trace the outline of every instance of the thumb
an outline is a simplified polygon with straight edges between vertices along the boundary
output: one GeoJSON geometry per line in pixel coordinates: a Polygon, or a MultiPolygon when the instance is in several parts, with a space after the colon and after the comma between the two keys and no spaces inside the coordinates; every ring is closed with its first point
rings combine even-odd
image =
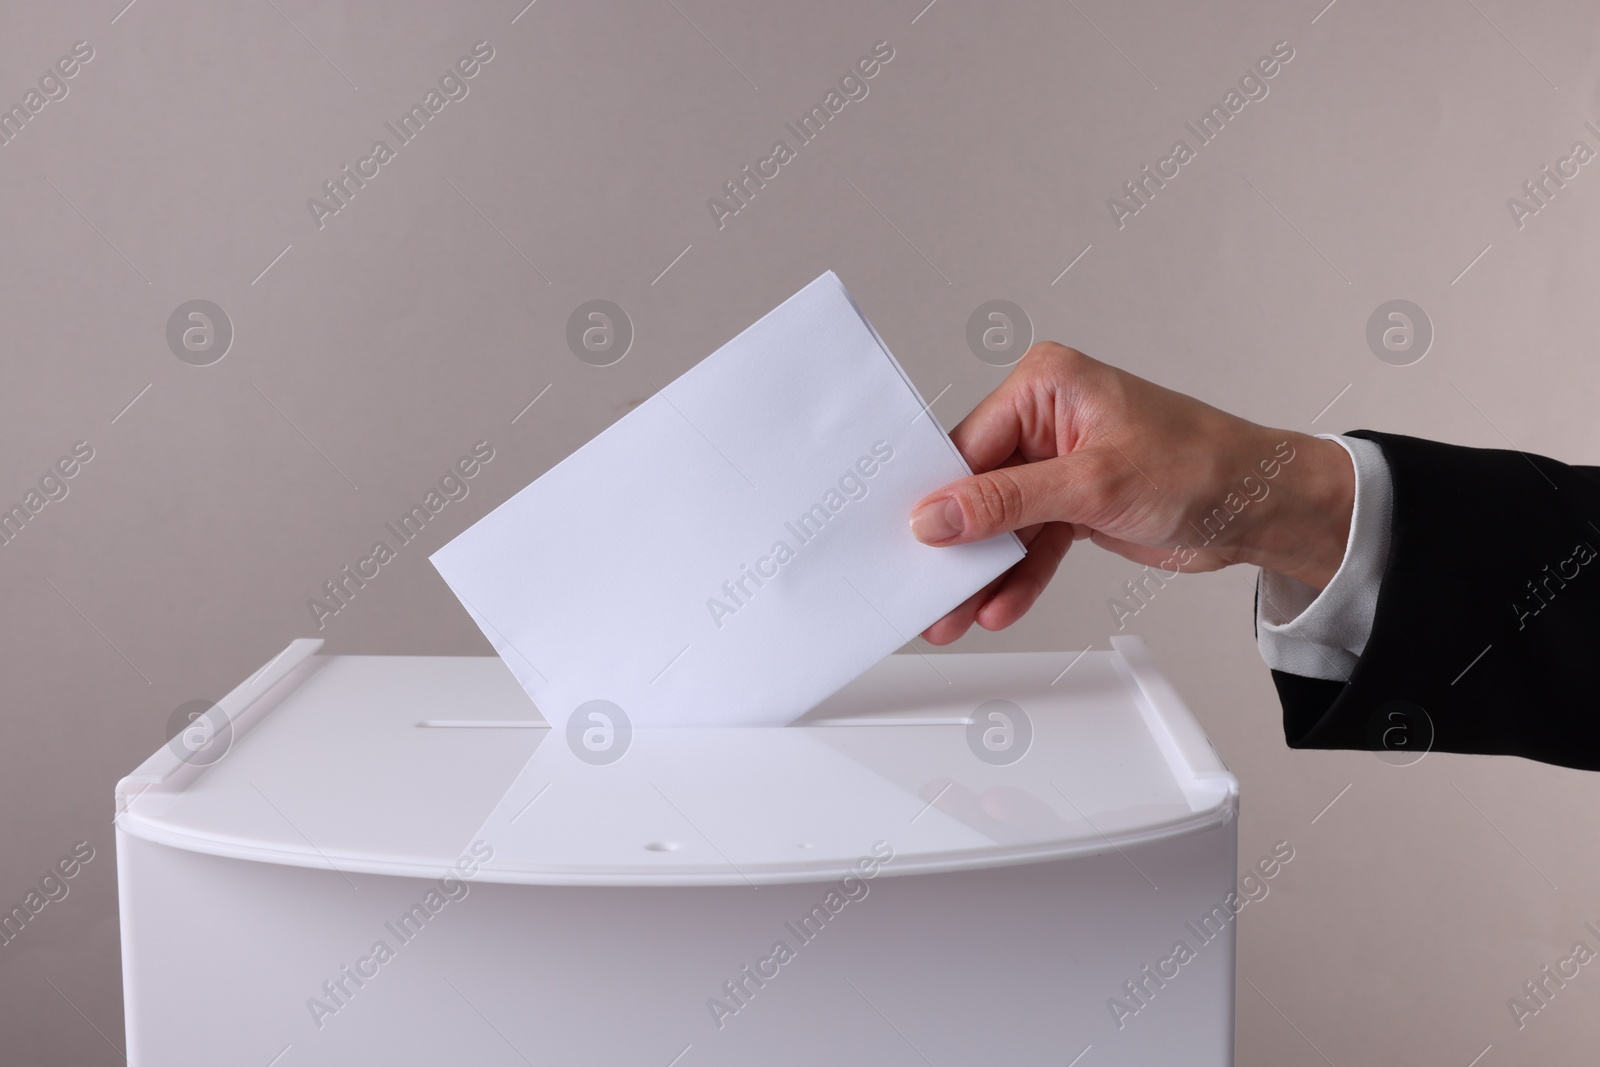
{"type": "Polygon", "coordinates": [[[1085,476],[1083,456],[1065,455],[1033,463],[1020,464],[970,476],[942,488],[919,502],[911,513],[912,534],[923,543],[942,547],[971,543],[1040,523],[1081,521],[1081,497],[1093,482],[1085,476]]]}

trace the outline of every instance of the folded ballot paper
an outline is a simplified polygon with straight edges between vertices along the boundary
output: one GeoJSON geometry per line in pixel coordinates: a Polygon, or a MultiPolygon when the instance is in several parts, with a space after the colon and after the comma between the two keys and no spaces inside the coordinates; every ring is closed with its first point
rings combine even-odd
{"type": "Polygon", "coordinates": [[[578,706],[601,699],[621,709],[633,725],[777,725],[792,721],[889,654],[1023,557],[1023,547],[1013,534],[954,549],[923,546],[909,532],[909,511],[922,496],[971,472],[890,352],[832,271],[818,278],[433,554],[430,559],[544,715],[558,729],[578,706]]]}

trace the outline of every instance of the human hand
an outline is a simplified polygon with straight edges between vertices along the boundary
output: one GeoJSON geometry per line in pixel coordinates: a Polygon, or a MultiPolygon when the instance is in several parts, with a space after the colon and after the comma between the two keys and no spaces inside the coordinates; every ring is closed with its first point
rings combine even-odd
{"type": "Polygon", "coordinates": [[[912,511],[912,532],[923,543],[943,547],[983,540],[1013,530],[1027,547],[1027,557],[923,632],[936,646],[956,640],[975,622],[991,631],[1011,625],[1035,603],[1074,541],[1086,539],[1137,563],[1190,573],[1248,562],[1298,579],[1320,590],[1329,582],[1343,560],[1354,501],[1354,469],[1346,451],[1334,441],[1252,423],[1051,342],[1035,344],[998,388],[979,404],[950,434],[975,474],[926,496],[912,511]]]}

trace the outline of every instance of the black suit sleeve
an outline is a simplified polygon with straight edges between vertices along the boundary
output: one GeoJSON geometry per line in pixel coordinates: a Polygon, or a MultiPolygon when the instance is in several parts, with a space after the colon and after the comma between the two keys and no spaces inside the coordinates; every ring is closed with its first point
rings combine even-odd
{"type": "Polygon", "coordinates": [[[1470,448],[1360,429],[1350,434],[1381,446],[1393,479],[1393,518],[1388,562],[1381,582],[1371,635],[1349,679],[1340,683],[1272,671],[1281,702],[1286,740],[1292,748],[1413,750],[1514,755],[1564,766],[1600,771],[1600,506],[1600,467],[1574,466],[1514,451],[1470,448]]]}

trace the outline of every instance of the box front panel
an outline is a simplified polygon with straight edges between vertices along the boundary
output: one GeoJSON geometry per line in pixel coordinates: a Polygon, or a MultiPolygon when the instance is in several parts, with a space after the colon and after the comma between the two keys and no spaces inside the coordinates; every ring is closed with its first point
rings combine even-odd
{"type": "Polygon", "coordinates": [[[893,859],[878,862],[873,876],[784,886],[650,889],[541,887],[389,878],[268,865],[193,854],[122,836],[130,1064],[170,1065],[276,1061],[282,1065],[366,1062],[401,1064],[545,1062],[699,1064],[944,1063],[1066,1064],[1092,1045],[1082,1064],[1221,1066],[1231,1061],[1235,923],[1226,901],[1235,881],[1236,822],[1188,836],[1073,860],[950,874],[892,877],[893,859]]]}

